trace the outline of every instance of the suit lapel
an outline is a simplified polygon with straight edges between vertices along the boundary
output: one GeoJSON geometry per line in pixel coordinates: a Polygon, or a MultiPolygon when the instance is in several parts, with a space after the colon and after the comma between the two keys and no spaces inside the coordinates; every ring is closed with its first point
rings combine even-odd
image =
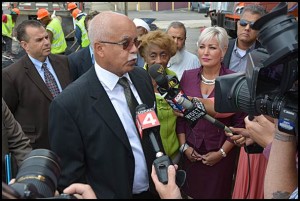
{"type": "Polygon", "coordinates": [[[105,123],[111,130],[114,135],[122,142],[129,151],[131,151],[131,147],[126,133],[123,126],[107,94],[102,85],[99,81],[96,75],[96,73],[94,67],[92,67],[87,73],[88,83],[87,90],[91,91],[90,92],[90,99],[91,97],[93,103],[92,106],[97,113],[105,123]]]}
{"type": "Polygon", "coordinates": [[[29,58],[27,54],[24,59],[24,64],[25,62],[24,69],[25,67],[25,72],[29,77],[35,84],[45,95],[49,100],[52,100],[53,98],[50,92],[40,75],[37,71],[35,67],[29,58]]]}
{"type": "Polygon", "coordinates": [[[55,72],[57,77],[58,77],[59,82],[63,90],[69,83],[69,79],[68,79],[70,75],[67,73],[69,72],[65,70],[70,68],[66,67],[65,67],[59,62],[62,61],[54,58],[53,58],[54,56],[50,54],[49,57],[50,62],[55,72]]]}

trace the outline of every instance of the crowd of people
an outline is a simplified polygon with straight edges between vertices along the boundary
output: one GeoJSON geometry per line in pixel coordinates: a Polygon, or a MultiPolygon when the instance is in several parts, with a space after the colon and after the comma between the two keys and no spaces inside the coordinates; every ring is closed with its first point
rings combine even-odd
{"type": "MultiPolygon", "coordinates": [[[[57,154],[61,162],[61,172],[57,185],[58,193],[76,194],[77,198],[89,199],[93,198],[124,199],[178,199],[182,198],[197,199],[229,199],[298,198],[298,151],[297,136],[283,132],[278,127],[278,120],[265,115],[255,116],[252,121],[245,112],[221,113],[215,112],[215,85],[217,77],[246,71],[247,54],[262,46],[257,39],[258,31],[253,29],[252,24],[266,14],[265,10],[257,5],[245,6],[238,23],[236,39],[229,39],[225,29],[217,26],[207,27],[200,32],[197,42],[197,56],[184,49],[187,32],[184,23],[175,21],[170,24],[166,30],[150,30],[149,25],[141,19],[131,19],[122,14],[110,11],[85,13],[77,8],[76,3],[68,3],[68,9],[76,22],[75,31],[76,39],[81,48],[78,52],[66,56],[66,43],[59,17],[51,17],[47,9],[38,9],[37,20],[26,20],[14,27],[15,19],[21,12],[16,9],[11,10],[11,15],[7,15],[4,38],[7,50],[11,50],[10,41],[15,30],[15,36],[26,53],[21,59],[2,70],[2,181],[6,183],[5,155],[11,154],[13,159],[12,177],[14,178],[22,162],[33,149],[48,149],[57,154]],[[153,64],[162,66],[162,76],[175,77],[181,82],[176,87],[184,91],[189,100],[195,101],[204,108],[204,112],[229,127],[232,133],[227,132],[201,117],[193,126],[182,113],[174,111],[159,90],[159,85],[148,73],[153,64]],[[160,150],[170,158],[173,164],[167,167],[168,184],[161,183],[152,162],[158,157],[151,143],[153,139],[147,134],[140,135],[136,122],[135,108],[141,104],[145,104],[150,108],[154,108],[160,123],[159,132],[152,132],[160,150]],[[187,173],[183,187],[176,185],[176,172],[179,168],[187,173]],[[248,154],[245,147],[254,143],[264,148],[263,153],[248,154]]],[[[154,121],[146,117],[145,121],[154,121]]]]}

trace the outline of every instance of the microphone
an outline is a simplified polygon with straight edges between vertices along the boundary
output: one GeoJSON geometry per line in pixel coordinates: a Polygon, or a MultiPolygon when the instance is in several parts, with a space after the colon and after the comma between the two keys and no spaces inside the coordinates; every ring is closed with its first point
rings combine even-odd
{"type": "MultiPolygon", "coordinates": [[[[160,124],[157,116],[153,108],[148,108],[147,104],[141,104],[136,107],[136,124],[141,137],[142,138],[143,138],[143,134],[145,134],[149,135],[149,138],[156,154],[156,158],[153,162],[158,178],[161,183],[166,184],[168,183],[168,175],[167,170],[169,165],[173,165],[173,164],[169,156],[163,154],[163,153],[160,149],[154,133],[155,133],[159,132],[159,128],[160,124]]],[[[177,185],[181,187],[184,183],[185,181],[186,175],[184,170],[179,170],[177,175],[176,173],[176,181],[177,185]]]]}
{"type": "Polygon", "coordinates": [[[155,137],[154,131],[155,132],[159,132],[159,128],[160,124],[157,116],[153,108],[148,108],[146,104],[141,104],[136,107],[136,125],[139,132],[141,138],[143,138],[143,133],[147,133],[148,134],[152,145],[154,150],[156,153],[156,157],[159,157],[163,155],[163,154],[160,150],[159,146],[155,137]]]}
{"type": "Polygon", "coordinates": [[[229,133],[233,133],[228,127],[221,122],[207,114],[204,106],[203,103],[196,98],[193,98],[192,100],[193,102],[187,99],[182,98],[184,97],[179,97],[177,100],[179,104],[183,105],[182,106],[190,111],[192,111],[185,114],[184,117],[188,119],[191,119],[192,122],[194,122],[203,117],[205,119],[217,127],[229,133]]]}
{"type": "Polygon", "coordinates": [[[204,106],[202,102],[195,98],[193,98],[192,102],[190,101],[181,89],[177,89],[173,87],[169,87],[169,84],[165,84],[168,83],[168,79],[165,72],[164,67],[158,64],[154,64],[149,67],[149,73],[151,77],[155,80],[159,88],[162,87],[168,88],[166,90],[166,94],[162,94],[166,100],[170,105],[173,109],[172,105],[175,105],[175,109],[180,111],[188,121],[190,121],[193,126],[199,119],[203,118],[205,119],[217,127],[224,130],[225,131],[231,133],[233,133],[230,129],[221,122],[207,114],[207,113],[204,106]],[[179,105],[180,107],[177,106],[179,105]]]}
{"type": "Polygon", "coordinates": [[[159,92],[164,98],[172,108],[174,110],[183,113],[186,109],[176,102],[175,98],[182,97],[183,97],[187,99],[187,97],[184,93],[180,88],[179,85],[179,81],[177,77],[175,76],[166,75],[165,69],[162,65],[158,64],[154,64],[150,66],[148,71],[151,77],[154,79],[158,86],[158,88],[157,88],[159,92]]]}

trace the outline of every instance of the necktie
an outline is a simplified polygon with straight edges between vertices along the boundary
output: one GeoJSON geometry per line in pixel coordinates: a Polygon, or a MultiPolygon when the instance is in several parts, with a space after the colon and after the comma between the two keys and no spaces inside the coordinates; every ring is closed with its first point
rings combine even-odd
{"type": "Polygon", "coordinates": [[[119,79],[118,83],[124,88],[124,92],[128,107],[129,107],[132,117],[135,123],[135,118],[136,108],[138,105],[138,103],[131,90],[128,82],[126,77],[123,77],[119,79]]]}
{"type": "Polygon", "coordinates": [[[46,85],[51,93],[53,97],[55,97],[60,93],[59,90],[59,89],[54,77],[49,70],[47,66],[47,63],[43,63],[42,65],[42,69],[44,70],[45,81],[46,85]]]}
{"type": "MultiPolygon", "coordinates": [[[[152,164],[154,159],[155,159],[155,152],[153,151],[153,147],[149,138],[149,135],[145,134],[140,138],[146,161],[148,170],[148,174],[150,181],[150,190],[153,191],[154,187],[153,182],[151,182],[151,176],[150,176],[152,164]]],[[[131,90],[128,82],[126,77],[123,77],[119,79],[118,83],[124,88],[124,92],[127,103],[134,121],[135,122],[136,107],[138,106],[138,103],[133,94],[131,90]]]]}

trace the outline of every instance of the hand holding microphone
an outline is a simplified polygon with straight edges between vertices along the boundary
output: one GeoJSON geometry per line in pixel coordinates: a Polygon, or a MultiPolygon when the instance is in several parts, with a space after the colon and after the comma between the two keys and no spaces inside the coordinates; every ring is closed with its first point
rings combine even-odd
{"type": "MultiPolygon", "coordinates": [[[[169,156],[163,154],[163,153],[160,149],[154,133],[160,132],[159,131],[159,126],[160,124],[157,116],[153,108],[148,108],[146,104],[141,104],[136,107],[136,124],[142,139],[145,134],[150,136],[149,137],[154,150],[156,153],[156,158],[153,162],[158,178],[161,183],[166,184],[168,183],[168,167],[173,164],[169,156]]],[[[176,180],[177,185],[181,187],[184,184],[186,175],[185,176],[185,171],[181,170],[179,170],[177,175],[176,180]]]]}

